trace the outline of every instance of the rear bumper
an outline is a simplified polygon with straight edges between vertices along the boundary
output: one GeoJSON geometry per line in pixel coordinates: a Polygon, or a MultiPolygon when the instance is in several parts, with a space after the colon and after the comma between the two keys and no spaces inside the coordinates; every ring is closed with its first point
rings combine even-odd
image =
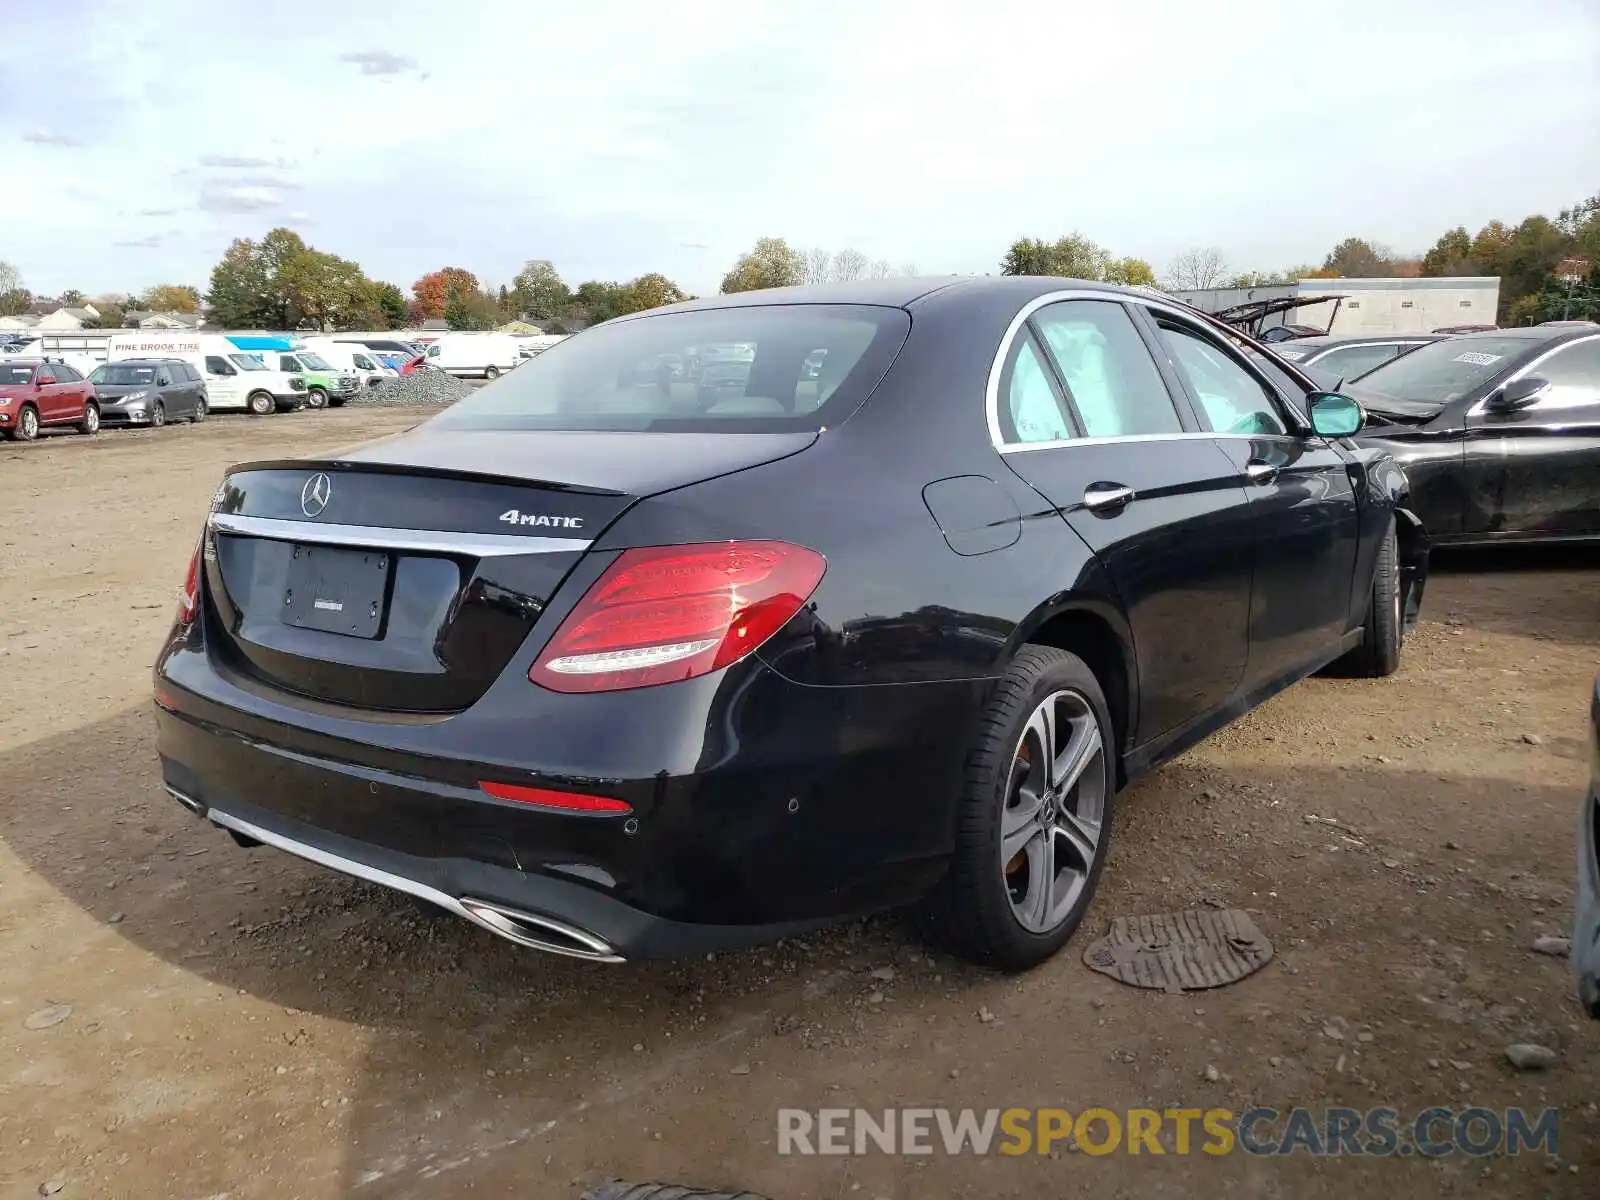
{"type": "Polygon", "coordinates": [[[760,941],[911,901],[935,885],[947,864],[968,722],[986,685],[977,682],[830,689],[793,684],[754,657],[717,676],[633,692],[557,697],[532,685],[515,663],[473,708],[445,719],[358,720],[331,706],[307,708],[216,669],[201,649],[170,649],[157,666],[158,746],[165,784],[188,808],[235,832],[345,872],[428,899],[522,944],[599,959],[672,956],[760,941]],[[476,785],[480,778],[604,795],[627,801],[630,814],[597,816],[539,809],[490,797],[476,785]]]}

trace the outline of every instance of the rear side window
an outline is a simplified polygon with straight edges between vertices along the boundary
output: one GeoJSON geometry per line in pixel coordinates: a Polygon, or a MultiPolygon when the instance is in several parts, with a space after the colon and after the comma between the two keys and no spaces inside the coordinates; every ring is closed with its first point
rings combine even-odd
{"type": "Polygon", "coordinates": [[[1064,440],[1075,436],[1060,405],[1044,364],[1031,337],[1020,337],[1008,371],[1004,392],[1009,428],[1002,430],[1006,442],[1026,444],[1064,440]]]}
{"type": "Polygon", "coordinates": [[[1119,304],[1096,301],[1067,301],[1044,308],[1033,318],[1088,437],[1130,436],[1180,432],[1181,422],[1159,370],[1126,311],[1119,304]]]}
{"type": "Polygon", "coordinates": [[[867,305],[764,305],[657,314],[608,322],[567,339],[453,406],[435,420],[450,427],[483,428],[745,432],[814,430],[843,419],[862,402],[888,370],[909,332],[910,316],[902,309],[867,305]]]}
{"type": "Polygon", "coordinates": [[[68,365],[64,364],[59,364],[54,368],[59,382],[67,383],[80,381],[82,378],[75,369],[68,365]]]}
{"type": "Polygon", "coordinates": [[[1179,325],[1161,322],[1161,337],[1173,359],[1195,393],[1213,430],[1220,433],[1247,434],[1285,434],[1287,430],[1264,386],[1216,345],[1179,325]]]}

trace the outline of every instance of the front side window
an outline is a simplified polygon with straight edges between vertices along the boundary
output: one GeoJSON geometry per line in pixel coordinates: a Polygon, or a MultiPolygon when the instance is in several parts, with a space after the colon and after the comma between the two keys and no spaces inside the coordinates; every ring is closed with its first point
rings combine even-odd
{"type": "Polygon", "coordinates": [[[150,367],[126,363],[112,363],[102,365],[96,368],[90,377],[91,381],[97,384],[114,385],[148,385],[153,381],[154,369],[150,367]]]}
{"type": "Polygon", "coordinates": [[[1545,379],[1555,388],[1585,390],[1591,399],[1600,399],[1600,336],[1575,343],[1563,348],[1533,369],[1533,374],[1545,379]]]}
{"type": "Polygon", "coordinates": [[[1003,430],[1006,441],[1014,443],[1035,443],[1068,439],[1074,436],[1031,338],[1019,338],[1004,393],[1010,430],[1003,430]]]}
{"type": "Polygon", "coordinates": [[[1183,428],[1162,376],[1127,312],[1119,304],[1097,301],[1068,301],[1043,308],[1034,318],[1049,353],[1067,388],[1069,401],[1075,408],[1088,437],[1132,436],[1179,432],[1183,428]]]}
{"type": "Polygon", "coordinates": [[[1220,433],[1243,434],[1284,434],[1287,429],[1262,384],[1214,344],[1180,326],[1163,322],[1160,326],[1162,340],[1197,396],[1213,430],[1220,433]]]}
{"type": "Polygon", "coordinates": [[[279,355],[279,369],[286,372],[297,372],[305,369],[295,356],[291,355],[279,355]]]}
{"type": "Polygon", "coordinates": [[[426,353],[426,357],[435,358],[439,356],[441,348],[439,344],[435,343],[429,347],[426,353]]]}
{"type": "Polygon", "coordinates": [[[206,370],[209,374],[220,376],[230,376],[238,373],[223,357],[215,355],[209,355],[204,359],[206,370]]]}
{"type": "Polygon", "coordinates": [[[52,368],[40,368],[36,376],[36,382],[43,385],[55,384],[56,380],[52,368]]]}
{"type": "Polygon", "coordinates": [[[716,308],[641,316],[604,323],[564,341],[453,406],[434,420],[448,427],[499,429],[772,432],[822,429],[848,416],[884,377],[909,332],[909,316],[903,309],[873,305],[795,305],[716,308]],[[806,364],[819,348],[828,350],[813,374],[806,364]]]}
{"type": "Polygon", "coordinates": [[[372,370],[376,369],[372,361],[364,355],[352,353],[351,359],[355,367],[362,370],[372,370]]]}
{"type": "Polygon", "coordinates": [[[313,353],[302,353],[298,357],[304,368],[317,371],[330,371],[334,369],[326,360],[313,353]]]}

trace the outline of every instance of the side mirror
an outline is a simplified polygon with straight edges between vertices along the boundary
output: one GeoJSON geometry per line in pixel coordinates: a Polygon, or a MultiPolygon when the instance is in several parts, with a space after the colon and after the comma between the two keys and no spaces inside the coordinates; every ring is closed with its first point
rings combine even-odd
{"type": "Polygon", "coordinates": [[[1351,437],[1361,428],[1365,420],[1365,413],[1360,404],[1350,397],[1340,392],[1311,392],[1308,397],[1308,408],[1312,427],[1318,435],[1329,438],[1351,437]]]}
{"type": "Polygon", "coordinates": [[[1506,384],[1497,395],[1492,398],[1487,406],[1492,409],[1503,411],[1513,411],[1531,406],[1550,385],[1545,378],[1534,376],[1527,376],[1506,384]]]}

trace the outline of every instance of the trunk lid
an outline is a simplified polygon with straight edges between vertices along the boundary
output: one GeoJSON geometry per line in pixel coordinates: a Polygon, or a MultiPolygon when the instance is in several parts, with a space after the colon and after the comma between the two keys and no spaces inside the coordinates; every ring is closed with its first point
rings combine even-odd
{"type": "Polygon", "coordinates": [[[536,626],[555,591],[599,535],[635,501],[667,490],[786,457],[815,442],[816,433],[744,435],[431,430],[382,439],[325,459],[244,464],[232,470],[215,496],[204,550],[209,641],[224,664],[267,685],[323,702],[391,712],[451,712],[467,708],[488,689],[536,626]]]}

